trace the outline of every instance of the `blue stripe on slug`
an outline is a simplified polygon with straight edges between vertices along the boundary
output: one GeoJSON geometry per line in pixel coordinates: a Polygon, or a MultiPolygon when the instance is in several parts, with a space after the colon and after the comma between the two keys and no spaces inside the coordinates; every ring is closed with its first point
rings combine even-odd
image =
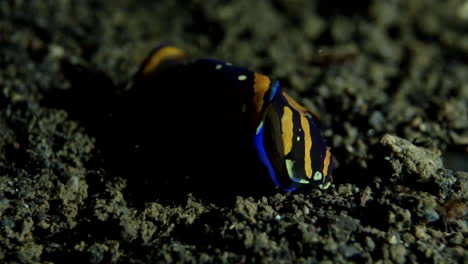
{"type": "Polygon", "coordinates": [[[265,150],[263,140],[263,121],[259,126],[257,130],[257,132],[254,139],[254,143],[259,155],[262,162],[267,168],[269,174],[273,182],[279,187],[285,191],[293,191],[298,188],[297,187],[297,186],[289,188],[285,188],[278,180],[278,176],[269,159],[265,150]]]}

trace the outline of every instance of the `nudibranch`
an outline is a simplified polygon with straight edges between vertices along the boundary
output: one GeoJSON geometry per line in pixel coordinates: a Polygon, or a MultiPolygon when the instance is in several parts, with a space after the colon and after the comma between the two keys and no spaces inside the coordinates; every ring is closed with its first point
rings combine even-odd
{"type": "Polygon", "coordinates": [[[250,144],[255,150],[259,162],[263,165],[274,184],[285,191],[292,191],[302,186],[314,184],[322,189],[326,189],[330,186],[332,179],[333,161],[330,149],[326,144],[320,132],[318,115],[310,111],[286,94],[280,85],[279,81],[262,74],[218,60],[210,59],[192,59],[185,51],[170,45],[163,45],[154,49],[144,61],[134,78],[134,82],[144,81],[151,82],[155,76],[167,76],[173,82],[181,81],[192,90],[199,90],[202,94],[197,99],[200,107],[207,107],[207,115],[211,115],[210,110],[216,117],[215,123],[221,118],[223,122],[229,122],[236,125],[240,129],[229,129],[229,133],[244,133],[241,137],[246,138],[245,144],[250,144]]]}

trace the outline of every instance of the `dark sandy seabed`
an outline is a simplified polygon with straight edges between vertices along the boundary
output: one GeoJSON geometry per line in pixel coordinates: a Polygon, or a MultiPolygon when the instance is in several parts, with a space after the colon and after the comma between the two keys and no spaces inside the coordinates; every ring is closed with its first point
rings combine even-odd
{"type": "MultiPolygon", "coordinates": [[[[270,1],[124,1],[53,1],[1,0],[0,9],[0,262],[5,263],[186,263],[468,263],[467,238],[468,134],[468,2],[460,0],[342,1],[274,0],[270,1]],[[220,58],[278,78],[295,98],[320,113],[324,135],[333,152],[336,163],[333,185],[327,190],[313,189],[301,192],[285,193],[272,188],[268,178],[252,192],[199,194],[181,181],[169,185],[171,197],[147,190],[159,184],[159,175],[170,175],[171,171],[151,174],[151,186],[143,177],[108,169],[97,139],[87,125],[93,113],[76,114],[72,110],[94,102],[89,108],[107,104],[107,99],[90,93],[88,98],[52,97],[57,90],[67,94],[72,88],[101,93],[99,87],[111,87],[116,91],[125,90],[125,84],[152,47],[164,42],[174,43],[198,57],[220,58]]],[[[176,98],[155,98],[155,103],[175,103],[176,98]]],[[[223,171],[219,171],[219,181],[236,179],[223,179],[223,171]]],[[[213,182],[211,188],[216,191],[217,183],[213,182]]],[[[154,166],[164,167],[155,160],[154,166]]],[[[156,120],[142,120],[150,124],[156,120]]]]}

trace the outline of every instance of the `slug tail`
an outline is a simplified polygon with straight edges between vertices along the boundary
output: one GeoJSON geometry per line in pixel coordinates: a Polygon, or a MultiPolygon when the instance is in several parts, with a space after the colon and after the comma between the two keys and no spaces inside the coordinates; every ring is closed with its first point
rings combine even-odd
{"type": "Polygon", "coordinates": [[[156,74],[160,72],[174,67],[183,64],[187,62],[190,58],[184,51],[176,47],[167,44],[163,44],[153,49],[143,62],[135,76],[135,80],[148,80],[153,78],[156,74]]]}

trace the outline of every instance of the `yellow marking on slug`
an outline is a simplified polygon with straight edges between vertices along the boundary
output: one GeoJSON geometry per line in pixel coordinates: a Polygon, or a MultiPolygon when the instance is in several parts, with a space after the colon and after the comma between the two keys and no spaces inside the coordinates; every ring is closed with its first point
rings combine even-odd
{"type": "Polygon", "coordinates": [[[283,155],[286,156],[291,151],[293,144],[293,138],[294,134],[293,129],[294,129],[292,117],[293,117],[292,112],[290,108],[284,105],[283,110],[283,114],[281,118],[281,128],[282,132],[283,148],[283,155]]]}
{"type": "Polygon", "coordinates": [[[303,136],[304,134],[304,148],[305,146],[304,153],[304,168],[306,176],[310,179],[312,176],[312,168],[311,153],[310,153],[312,146],[312,139],[311,137],[309,124],[308,120],[302,112],[300,115],[301,127],[302,127],[304,131],[303,136]]]}
{"type": "Polygon", "coordinates": [[[238,78],[239,81],[243,81],[247,79],[247,76],[245,75],[239,75],[238,78]]]}
{"type": "Polygon", "coordinates": [[[298,112],[300,116],[301,126],[303,130],[304,140],[304,168],[306,175],[309,179],[312,177],[312,173],[313,169],[312,166],[311,153],[310,153],[312,146],[312,140],[310,132],[310,126],[308,117],[310,118],[309,114],[315,114],[310,111],[306,108],[301,105],[291,97],[284,92],[283,91],[283,95],[286,99],[288,103],[292,108],[298,112]]]}
{"type": "Polygon", "coordinates": [[[289,177],[292,181],[293,179],[293,174],[294,174],[293,170],[294,162],[292,160],[288,159],[285,160],[285,161],[288,174],[289,177]]]}
{"type": "Polygon", "coordinates": [[[221,64],[217,64],[219,65],[216,65],[215,69],[218,70],[220,70],[223,66],[221,64]]]}
{"type": "Polygon", "coordinates": [[[175,47],[169,46],[168,46],[160,48],[157,52],[154,52],[148,60],[144,67],[142,72],[144,76],[150,75],[160,64],[162,61],[170,59],[174,59],[187,56],[185,52],[175,47]]]}
{"type": "Polygon", "coordinates": [[[270,86],[270,79],[266,76],[258,73],[254,73],[254,95],[253,102],[255,107],[256,113],[260,114],[259,113],[263,110],[262,109],[264,103],[263,99],[266,92],[269,90],[270,86]]]}
{"type": "Polygon", "coordinates": [[[328,182],[324,184],[319,184],[319,188],[322,189],[328,189],[330,187],[331,183],[332,182],[328,182]]]}
{"type": "Polygon", "coordinates": [[[286,159],[285,161],[289,178],[294,182],[304,184],[309,184],[309,181],[305,179],[302,179],[294,177],[294,169],[293,171],[294,165],[294,161],[290,160],[291,159],[286,159]]]}
{"type": "Polygon", "coordinates": [[[323,178],[324,182],[328,174],[328,171],[331,159],[331,154],[330,149],[331,148],[327,147],[325,159],[324,158],[323,170],[324,180],[323,178]]]}
{"type": "Polygon", "coordinates": [[[319,115],[317,113],[313,112],[301,105],[295,100],[287,94],[284,91],[283,94],[286,99],[291,106],[298,111],[303,112],[308,118],[312,118],[313,115],[316,119],[320,119],[319,115]]]}
{"type": "Polygon", "coordinates": [[[244,114],[246,111],[246,104],[243,104],[241,110],[244,114]]]}
{"type": "Polygon", "coordinates": [[[300,112],[306,113],[304,112],[310,112],[309,110],[301,105],[291,97],[287,94],[284,92],[283,91],[283,95],[286,99],[289,104],[295,109],[300,112]]]}

